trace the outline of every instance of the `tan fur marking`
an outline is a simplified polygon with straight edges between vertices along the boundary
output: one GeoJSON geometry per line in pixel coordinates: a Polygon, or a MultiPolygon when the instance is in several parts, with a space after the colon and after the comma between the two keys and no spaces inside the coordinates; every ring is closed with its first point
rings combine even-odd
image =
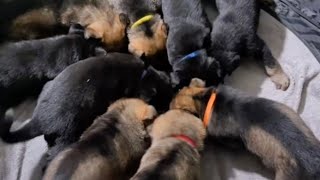
{"type": "Polygon", "coordinates": [[[319,144],[319,142],[311,130],[305,123],[297,113],[295,112],[290,108],[283,104],[275,103],[277,104],[274,104],[281,112],[287,115],[295,126],[306,136],[307,140],[314,144],[319,144]]]}
{"type": "Polygon", "coordinates": [[[263,163],[268,167],[273,168],[276,170],[276,175],[278,171],[279,172],[284,173],[289,175],[292,171],[296,170],[298,165],[297,164],[296,160],[292,157],[283,145],[274,137],[262,129],[257,127],[251,127],[245,135],[247,149],[261,158],[262,158],[263,163]]]}
{"type": "Polygon", "coordinates": [[[32,10],[27,12],[24,14],[17,17],[13,22],[11,27],[10,28],[10,36],[14,38],[21,39],[32,39],[37,38],[42,35],[39,33],[45,33],[37,31],[42,28],[43,29],[48,29],[52,26],[56,25],[57,21],[53,10],[46,7],[45,8],[41,8],[32,10]]]}

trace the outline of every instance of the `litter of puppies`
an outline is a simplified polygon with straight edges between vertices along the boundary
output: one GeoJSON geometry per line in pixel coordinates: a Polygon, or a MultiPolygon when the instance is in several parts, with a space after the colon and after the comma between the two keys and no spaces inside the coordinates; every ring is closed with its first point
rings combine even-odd
{"type": "Polygon", "coordinates": [[[43,180],[58,179],[130,179],[134,180],[159,179],[175,179],[192,180],[200,178],[200,159],[205,137],[226,138],[235,138],[242,142],[247,150],[261,159],[264,165],[274,171],[276,180],[293,179],[320,180],[320,142],[296,112],[283,104],[263,98],[253,97],[223,84],[223,79],[234,71],[238,67],[243,56],[251,56],[261,61],[267,74],[275,84],[277,89],[286,90],[290,84],[290,80],[267,46],[257,34],[257,28],[260,8],[258,0],[212,0],[216,5],[219,15],[211,24],[200,0],[189,0],[67,0],[55,6],[50,5],[24,13],[12,20],[11,32],[0,47],[0,138],[7,143],[15,143],[28,140],[43,134],[49,148],[46,155],[46,163],[43,168],[43,180]],[[14,119],[6,113],[10,108],[19,104],[29,96],[38,96],[37,104],[32,117],[16,130],[10,130],[14,119]],[[46,22],[38,17],[45,13],[46,22]],[[160,55],[166,52],[166,58],[160,55]]]}

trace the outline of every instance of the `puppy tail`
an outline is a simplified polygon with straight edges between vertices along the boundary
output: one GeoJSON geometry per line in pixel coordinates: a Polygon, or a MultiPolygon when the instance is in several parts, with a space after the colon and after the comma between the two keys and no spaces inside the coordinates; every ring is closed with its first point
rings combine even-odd
{"type": "Polygon", "coordinates": [[[7,143],[15,143],[28,140],[33,138],[42,134],[39,128],[40,127],[36,127],[34,121],[31,119],[26,120],[21,126],[18,130],[11,132],[10,133],[10,129],[14,121],[13,120],[13,116],[8,116],[4,118],[2,122],[0,136],[3,141],[7,143]]]}

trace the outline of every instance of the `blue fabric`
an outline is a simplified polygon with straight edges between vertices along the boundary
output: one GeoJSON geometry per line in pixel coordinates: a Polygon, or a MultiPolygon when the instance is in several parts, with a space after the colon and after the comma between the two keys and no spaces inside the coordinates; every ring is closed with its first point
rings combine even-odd
{"type": "Polygon", "coordinates": [[[270,4],[268,0],[260,0],[264,2],[264,9],[266,10],[274,16],[294,33],[301,39],[314,55],[320,63],[320,0],[275,0],[275,4],[270,4]]]}

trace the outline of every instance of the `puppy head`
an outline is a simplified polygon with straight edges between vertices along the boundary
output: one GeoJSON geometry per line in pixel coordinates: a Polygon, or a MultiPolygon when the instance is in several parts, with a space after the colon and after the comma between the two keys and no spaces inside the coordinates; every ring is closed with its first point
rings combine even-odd
{"type": "Polygon", "coordinates": [[[164,110],[166,111],[171,100],[173,95],[173,89],[171,85],[170,77],[165,72],[159,71],[154,68],[150,65],[145,71],[143,77],[141,78],[141,82],[139,92],[138,90],[139,95],[138,96],[142,99],[156,107],[156,109],[161,111],[164,110]]]}
{"type": "Polygon", "coordinates": [[[111,105],[109,106],[108,111],[109,112],[114,110],[118,110],[122,112],[122,114],[124,114],[133,117],[133,119],[135,119],[140,123],[141,123],[146,127],[150,125],[153,121],[157,115],[157,111],[156,110],[153,106],[149,105],[142,100],[134,98],[129,98],[127,99],[121,99],[115,102],[111,105]]]}
{"type": "Polygon", "coordinates": [[[217,61],[207,56],[206,50],[205,49],[201,49],[193,52],[189,54],[184,55],[178,59],[174,61],[173,67],[172,80],[174,86],[177,86],[177,88],[180,88],[189,84],[191,79],[195,77],[207,80],[208,79],[210,78],[210,82],[213,81],[217,83],[220,81],[219,78],[219,71],[220,67],[216,66],[217,61]]]}
{"type": "Polygon", "coordinates": [[[200,117],[202,112],[201,113],[201,108],[202,100],[206,98],[211,95],[213,89],[209,88],[205,88],[205,82],[202,80],[197,78],[193,78],[195,79],[192,79],[189,86],[187,87],[182,88],[176,95],[173,99],[170,104],[170,109],[180,109],[185,110],[200,117]]]}
{"type": "Polygon", "coordinates": [[[96,20],[88,25],[86,28],[85,33],[85,37],[88,38],[92,38],[101,39],[102,42],[107,50],[118,50],[125,46],[126,42],[126,30],[127,26],[129,23],[128,17],[124,14],[120,13],[122,14],[116,15],[114,16],[113,20],[104,19],[100,19],[96,20]]]}
{"type": "Polygon", "coordinates": [[[129,51],[133,54],[139,57],[143,55],[147,57],[149,57],[153,56],[159,52],[164,50],[166,46],[167,32],[167,28],[165,24],[161,18],[160,15],[156,14],[150,22],[147,22],[139,26],[134,28],[130,28],[128,31],[129,47],[129,51]]]}
{"type": "Polygon", "coordinates": [[[151,133],[150,134],[152,138],[153,142],[154,141],[169,137],[176,135],[185,135],[189,137],[195,141],[198,149],[201,150],[203,147],[203,141],[205,137],[206,133],[206,131],[203,125],[201,120],[195,116],[187,112],[179,110],[170,110],[164,114],[159,116],[155,121],[152,127],[151,133]]]}

